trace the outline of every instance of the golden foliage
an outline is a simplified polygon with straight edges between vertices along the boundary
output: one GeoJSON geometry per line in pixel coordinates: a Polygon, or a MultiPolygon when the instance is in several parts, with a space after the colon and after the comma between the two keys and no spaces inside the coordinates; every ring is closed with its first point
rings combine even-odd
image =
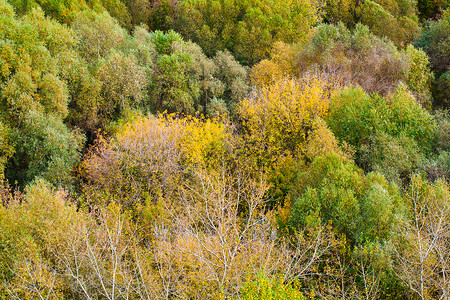
{"type": "Polygon", "coordinates": [[[262,86],[272,84],[277,80],[282,78],[285,72],[279,65],[268,59],[265,59],[261,61],[251,69],[250,77],[250,81],[253,85],[258,86],[262,86]]]}
{"type": "Polygon", "coordinates": [[[312,127],[313,121],[316,117],[325,117],[329,108],[332,89],[327,81],[314,77],[307,77],[299,79],[290,79],[286,78],[277,81],[273,84],[264,86],[260,89],[241,102],[239,109],[241,116],[243,125],[247,133],[246,137],[250,143],[255,146],[256,151],[261,151],[261,154],[266,153],[271,156],[278,156],[284,153],[290,153],[295,156],[297,156],[305,151],[307,134],[312,127]]]}
{"type": "Polygon", "coordinates": [[[338,142],[332,131],[328,127],[325,121],[319,117],[313,120],[312,130],[308,137],[307,141],[306,150],[306,156],[309,160],[313,161],[317,157],[330,153],[334,153],[341,157],[349,159],[352,157],[354,151],[351,148],[351,147],[344,144],[344,149],[341,149],[338,144],[338,142]]]}
{"type": "Polygon", "coordinates": [[[270,59],[265,59],[261,61],[252,68],[250,74],[250,82],[257,87],[261,87],[266,85],[273,84],[284,77],[292,75],[294,72],[294,60],[295,56],[293,46],[282,42],[277,42],[273,45],[270,56],[270,59]]]}
{"type": "Polygon", "coordinates": [[[226,142],[232,138],[230,133],[227,129],[226,124],[218,119],[207,119],[189,118],[181,121],[185,124],[179,146],[182,151],[186,159],[187,166],[199,166],[203,167],[210,166],[215,166],[220,160],[225,153],[226,149],[226,142]]]}

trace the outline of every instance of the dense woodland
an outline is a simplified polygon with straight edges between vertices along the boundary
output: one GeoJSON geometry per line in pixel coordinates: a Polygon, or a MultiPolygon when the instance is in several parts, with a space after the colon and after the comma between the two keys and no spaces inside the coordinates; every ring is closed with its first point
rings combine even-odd
{"type": "Polygon", "coordinates": [[[370,299],[450,299],[450,0],[0,0],[0,299],[370,299]]]}

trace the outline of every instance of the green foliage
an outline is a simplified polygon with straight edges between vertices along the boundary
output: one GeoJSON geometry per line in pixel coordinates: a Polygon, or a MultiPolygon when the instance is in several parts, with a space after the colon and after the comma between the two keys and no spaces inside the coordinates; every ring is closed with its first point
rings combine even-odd
{"type": "Polygon", "coordinates": [[[84,1],[80,1],[66,0],[59,1],[54,0],[50,1],[34,0],[12,0],[8,1],[14,8],[19,15],[23,15],[29,12],[34,8],[40,7],[49,16],[56,19],[60,22],[64,22],[66,23],[70,21],[76,13],[85,10],[89,8],[88,4],[84,1]]]}
{"type": "MultiPolygon", "coordinates": [[[[97,0],[88,0],[88,4],[95,9],[101,5],[110,15],[118,21],[120,25],[129,30],[132,29],[132,17],[126,5],[126,1],[118,0],[100,0],[100,5],[96,3],[97,0]]],[[[97,9],[99,11],[101,10],[97,9]]]]}
{"type": "Polygon", "coordinates": [[[224,99],[228,110],[233,111],[236,104],[248,89],[246,82],[247,71],[227,52],[219,52],[214,59],[210,59],[205,56],[199,46],[193,43],[183,41],[182,37],[173,31],[165,33],[157,31],[151,34],[150,39],[155,48],[154,67],[149,87],[150,105],[152,112],[163,111],[193,114],[197,111],[206,112],[209,102],[216,97],[224,99]]]}
{"type": "Polygon", "coordinates": [[[66,66],[60,70],[60,78],[64,79],[67,84],[69,95],[69,103],[68,105],[69,113],[65,121],[72,126],[78,127],[89,135],[96,131],[102,124],[103,119],[99,111],[102,107],[103,99],[100,94],[102,86],[102,82],[96,78],[89,70],[88,64],[77,51],[66,51],[63,55],[59,55],[57,64],[66,66]]]}
{"type": "Polygon", "coordinates": [[[350,162],[343,161],[334,155],[329,156],[320,157],[315,160],[311,166],[309,174],[307,175],[310,179],[305,184],[307,187],[304,192],[295,202],[291,212],[291,218],[290,222],[292,226],[300,228],[305,225],[309,215],[314,215],[317,211],[324,222],[332,221],[332,225],[340,232],[345,234],[352,239],[356,239],[358,225],[361,221],[359,199],[362,194],[362,182],[363,172],[350,162]]]}
{"type": "Polygon", "coordinates": [[[438,128],[437,131],[438,136],[437,137],[437,150],[440,151],[449,151],[450,149],[450,112],[447,110],[439,110],[435,112],[435,117],[438,128]]]}
{"type": "Polygon", "coordinates": [[[405,210],[402,199],[395,185],[388,182],[382,174],[378,173],[371,173],[366,176],[365,181],[366,185],[362,201],[360,203],[362,220],[365,220],[359,225],[363,228],[364,238],[368,241],[374,241],[379,240],[384,241],[390,239],[397,225],[402,222],[402,218],[405,210]]]}
{"type": "MultiPolygon", "coordinates": [[[[0,249],[0,277],[3,283],[0,287],[0,297],[29,299],[43,297],[48,297],[53,299],[62,298],[65,290],[63,283],[57,276],[52,266],[55,262],[55,250],[67,240],[71,239],[71,225],[77,222],[77,217],[75,207],[66,205],[64,192],[53,190],[50,184],[42,179],[38,179],[27,187],[25,191],[26,195],[9,196],[11,200],[6,208],[0,207],[0,249]]],[[[3,194],[2,201],[5,200],[3,194]]]]}
{"type": "Polygon", "coordinates": [[[206,110],[207,114],[212,118],[217,117],[224,116],[229,114],[225,101],[221,99],[213,98],[207,105],[206,110]]]}
{"type": "MultiPolygon", "coordinates": [[[[319,20],[320,3],[307,1],[253,0],[86,0],[0,0],[0,299],[169,299],[302,299],[308,298],[401,299],[410,297],[439,298],[448,292],[449,233],[450,119],[447,110],[430,113],[432,94],[436,106],[446,106],[449,92],[448,47],[449,11],[445,11],[440,20],[428,23],[416,46],[407,45],[419,32],[414,0],[322,1],[325,21],[335,25],[321,25],[310,31],[319,20]],[[85,150],[84,132],[91,147],[85,150]],[[74,192],[70,198],[64,188],[74,192]],[[422,178],[412,174],[423,171],[422,178]]],[[[422,19],[444,8],[445,2],[421,0],[419,6],[422,19]]]]}
{"type": "Polygon", "coordinates": [[[376,169],[382,172],[391,179],[405,178],[419,167],[423,156],[430,155],[434,145],[436,130],[436,124],[433,118],[409,93],[404,85],[398,88],[393,95],[387,98],[376,95],[369,96],[360,88],[347,88],[332,101],[328,122],[330,127],[338,139],[345,141],[356,149],[356,162],[367,171],[376,169]]]}
{"type": "Polygon", "coordinates": [[[424,50],[430,58],[432,69],[435,73],[436,81],[433,91],[433,96],[435,101],[435,105],[438,106],[448,107],[450,104],[449,100],[450,80],[450,69],[449,71],[450,61],[450,12],[448,9],[443,12],[442,18],[437,21],[430,21],[420,37],[415,43],[416,46],[424,50]]]}
{"type": "Polygon", "coordinates": [[[249,87],[247,81],[247,76],[248,70],[236,61],[232,54],[227,51],[218,51],[212,62],[215,67],[216,65],[215,76],[216,78],[221,81],[223,88],[223,93],[221,96],[224,100],[228,108],[233,114],[236,113],[236,108],[238,104],[249,92],[249,87]]]}
{"type": "Polygon", "coordinates": [[[312,2],[306,1],[252,0],[239,1],[235,0],[206,1],[192,0],[180,2],[175,28],[180,31],[183,35],[199,44],[208,56],[214,56],[217,51],[228,49],[242,64],[251,65],[268,56],[272,44],[277,41],[296,42],[302,39],[308,31],[318,20],[316,8],[312,2]]]}
{"type": "Polygon", "coordinates": [[[226,110],[232,112],[237,102],[246,92],[248,88],[246,82],[247,70],[237,63],[229,53],[220,53],[213,59],[207,58],[199,46],[191,42],[187,42],[177,33],[173,31],[164,32],[158,31],[150,33],[143,27],[137,27],[131,36],[106,12],[99,14],[92,11],[87,11],[76,15],[72,27],[80,39],[78,57],[73,56],[72,60],[66,59],[72,67],[66,76],[71,84],[70,90],[75,92],[72,95],[70,122],[88,131],[92,137],[95,128],[105,128],[110,121],[114,122],[121,118],[126,118],[131,108],[147,112],[169,111],[191,115],[198,111],[205,113],[209,102],[215,98],[225,100],[226,110]]]}
{"type": "Polygon", "coordinates": [[[354,0],[329,0],[324,2],[324,19],[325,23],[337,24],[340,22],[344,23],[347,27],[352,28],[355,26],[358,21],[360,13],[361,6],[359,2],[354,0]]]}
{"type": "Polygon", "coordinates": [[[69,66],[64,73],[72,93],[71,97],[69,122],[85,130],[92,137],[97,129],[103,129],[112,121],[116,121],[120,118],[126,117],[131,109],[141,109],[147,105],[147,86],[152,66],[152,60],[151,56],[154,52],[152,45],[145,39],[148,33],[141,28],[136,28],[134,36],[130,36],[118,23],[115,19],[105,12],[100,14],[92,11],[86,11],[76,15],[71,27],[79,38],[78,51],[61,59],[69,66]]]}
{"type": "Polygon", "coordinates": [[[119,25],[117,21],[106,12],[99,13],[89,10],[80,13],[76,15],[72,23],[71,27],[80,38],[79,50],[81,55],[90,63],[100,59],[101,58],[105,58],[110,54],[113,49],[122,50],[127,37],[127,34],[123,28],[119,25]]]}
{"type": "Polygon", "coordinates": [[[191,68],[193,67],[192,58],[189,54],[184,51],[185,43],[181,44],[182,38],[172,30],[166,34],[157,30],[152,36],[152,40],[155,45],[157,56],[155,62],[154,80],[150,84],[149,91],[152,111],[158,110],[162,111],[166,110],[170,112],[181,112],[189,114],[193,114],[199,107],[198,101],[200,94],[199,87],[195,81],[189,80],[191,68]],[[179,46],[178,49],[174,48],[176,42],[179,46]]]}
{"type": "Polygon", "coordinates": [[[449,63],[449,50],[448,45],[450,25],[450,13],[448,10],[443,13],[443,17],[439,20],[434,22],[429,22],[427,26],[419,39],[415,43],[418,47],[423,48],[430,58],[431,63],[434,69],[437,73],[439,75],[447,71],[449,63]]]}
{"type": "MultiPolygon", "coordinates": [[[[142,107],[142,103],[146,96],[146,91],[147,81],[145,69],[138,65],[135,56],[113,51],[105,60],[100,60],[98,66],[96,77],[103,83],[102,87],[101,94],[105,102],[103,109],[104,113],[113,115],[114,113],[120,116],[127,113],[131,108],[137,108],[142,107]]],[[[117,119],[117,117],[110,119],[117,119]]]]}
{"type": "Polygon", "coordinates": [[[426,172],[428,178],[433,181],[440,178],[444,177],[448,179],[450,178],[450,118],[448,110],[436,110],[434,116],[437,124],[437,128],[436,133],[437,133],[436,142],[436,154],[428,159],[427,163],[424,167],[424,171],[426,172]]]}
{"type": "Polygon", "coordinates": [[[31,111],[24,116],[20,129],[16,129],[11,132],[11,138],[14,142],[15,153],[8,162],[5,174],[8,179],[12,182],[16,182],[22,185],[33,180],[36,176],[40,176],[57,186],[70,186],[73,179],[73,166],[78,163],[81,156],[79,150],[82,146],[84,142],[83,136],[76,130],[71,131],[65,126],[61,120],[49,115],[45,115],[36,111],[31,111]]]}
{"type": "MultiPolygon", "coordinates": [[[[34,10],[29,14],[18,20],[12,14],[2,16],[0,23],[3,49],[1,57],[2,67],[0,94],[1,116],[4,121],[4,132],[3,138],[5,142],[3,158],[11,156],[7,161],[6,177],[23,185],[32,180],[36,176],[43,176],[55,185],[65,185],[71,182],[71,170],[80,157],[79,150],[83,143],[83,137],[78,131],[68,129],[63,122],[68,113],[69,92],[66,83],[60,76],[60,67],[58,63],[58,57],[74,50],[76,39],[68,28],[44,17],[41,10],[34,10]],[[10,147],[14,147],[14,156],[12,151],[10,147]]],[[[1,7],[10,6],[3,2],[1,7]]]]}
{"type": "Polygon", "coordinates": [[[450,2],[447,0],[419,0],[417,4],[418,11],[420,16],[421,20],[438,19],[441,15],[443,11],[444,11],[450,7],[450,2]]]}
{"type": "Polygon", "coordinates": [[[371,143],[369,148],[364,149],[365,153],[363,153],[365,161],[363,161],[373,169],[383,173],[388,178],[391,180],[398,180],[400,179],[407,180],[412,173],[420,170],[425,162],[425,156],[423,152],[421,152],[419,146],[415,140],[402,133],[395,137],[392,136],[383,132],[376,132],[371,138],[371,143]]]}
{"type": "Polygon", "coordinates": [[[378,36],[382,37],[386,37],[393,41],[397,46],[404,47],[413,41],[420,33],[420,27],[418,22],[418,18],[416,14],[416,5],[414,1],[369,1],[364,1],[361,7],[361,23],[370,27],[371,31],[378,36]]]}
{"type": "Polygon", "coordinates": [[[415,39],[420,32],[420,28],[417,15],[416,2],[409,0],[380,0],[370,1],[339,0],[335,1],[325,1],[324,12],[324,18],[326,23],[338,24],[340,22],[344,23],[348,28],[354,28],[359,23],[369,27],[374,34],[381,38],[386,37],[392,41],[397,46],[405,47],[415,39]]]}
{"type": "Polygon", "coordinates": [[[293,228],[302,228],[311,216],[318,215],[323,222],[331,224],[338,232],[346,235],[353,243],[367,241],[385,240],[389,238],[392,229],[396,221],[396,216],[401,210],[398,194],[395,187],[389,185],[382,175],[374,173],[364,176],[363,172],[352,162],[333,153],[316,158],[305,173],[301,175],[300,183],[303,191],[293,206],[289,222],[293,228]]]}
{"type": "Polygon", "coordinates": [[[148,23],[150,29],[155,30],[162,30],[166,31],[172,28],[177,7],[178,3],[177,1],[169,0],[157,0],[150,4],[150,9],[148,9],[148,4],[146,5],[144,4],[142,8],[149,10],[148,23]]]}
{"type": "Polygon", "coordinates": [[[405,53],[408,57],[410,61],[409,66],[409,71],[405,82],[416,98],[421,104],[429,109],[432,103],[431,94],[431,85],[434,78],[433,73],[430,72],[430,66],[429,59],[427,55],[424,51],[414,48],[412,45],[408,45],[405,51],[405,53]]]}
{"type": "Polygon", "coordinates": [[[92,9],[98,12],[106,11],[117,20],[123,26],[130,29],[131,19],[129,12],[123,2],[119,0],[7,0],[14,8],[17,14],[24,15],[28,13],[33,9],[40,8],[45,12],[46,16],[50,17],[62,23],[69,24],[73,21],[74,17],[79,13],[86,10],[92,9]]]}

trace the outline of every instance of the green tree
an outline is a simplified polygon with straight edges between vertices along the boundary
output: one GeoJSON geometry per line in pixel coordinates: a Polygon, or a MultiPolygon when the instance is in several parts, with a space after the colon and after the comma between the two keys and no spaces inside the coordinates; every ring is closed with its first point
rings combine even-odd
{"type": "Polygon", "coordinates": [[[1,113],[5,128],[9,128],[7,138],[8,144],[15,148],[15,153],[7,162],[6,174],[8,179],[24,184],[39,175],[44,176],[54,184],[63,185],[70,183],[71,179],[71,170],[80,157],[79,150],[83,143],[83,137],[78,131],[68,129],[63,121],[68,114],[69,95],[67,85],[60,75],[60,69],[58,65],[58,56],[74,50],[76,40],[71,31],[65,26],[45,18],[42,11],[38,9],[19,19],[15,17],[12,7],[1,1],[2,11],[6,12],[0,20],[2,47],[1,57],[2,65],[0,96],[1,113]]]}
{"type": "Polygon", "coordinates": [[[347,236],[353,245],[367,241],[385,240],[389,238],[395,224],[398,220],[398,215],[402,213],[401,199],[395,186],[388,184],[387,180],[380,174],[374,173],[365,176],[362,170],[352,162],[333,153],[317,157],[314,161],[300,177],[300,181],[302,192],[292,207],[289,223],[292,228],[301,228],[306,225],[309,219],[317,215],[324,224],[329,222],[338,232],[347,236]]]}
{"type": "Polygon", "coordinates": [[[361,23],[368,26],[374,34],[380,37],[386,37],[393,41],[396,46],[400,47],[404,47],[413,41],[420,33],[420,29],[418,17],[416,14],[416,3],[413,1],[376,1],[366,0],[361,6],[361,15],[360,19],[361,23]]]}
{"type": "Polygon", "coordinates": [[[391,97],[382,97],[376,94],[369,96],[360,88],[347,88],[339,95],[334,98],[331,105],[328,123],[337,138],[353,146],[356,151],[356,162],[367,171],[376,169],[387,175],[390,179],[407,178],[410,173],[418,169],[421,165],[423,158],[431,155],[434,147],[436,128],[436,123],[431,114],[422,107],[407,90],[402,84],[391,97]]]}
{"type": "Polygon", "coordinates": [[[447,9],[443,14],[441,19],[437,21],[432,21],[428,23],[419,39],[415,43],[416,46],[423,49],[430,58],[430,62],[435,75],[436,81],[433,90],[433,95],[436,106],[449,107],[450,103],[450,68],[449,70],[450,62],[450,10],[447,9]]]}
{"type": "MultiPolygon", "coordinates": [[[[119,116],[126,115],[131,108],[138,108],[142,106],[142,102],[145,100],[146,94],[147,79],[145,69],[139,66],[134,56],[130,55],[127,56],[122,53],[113,51],[105,60],[100,60],[96,76],[102,83],[102,87],[101,94],[106,104],[103,108],[105,114],[118,114],[119,116]]],[[[109,118],[111,119],[118,119],[117,118],[109,118]]]]}
{"type": "Polygon", "coordinates": [[[448,9],[450,6],[450,2],[447,0],[419,0],[417,4],[419,15],[421,19],[422,20],[437,19],[440,17],[444,10],[448,9]]]}
{"type": "Polygon", "coordinates": [[[175,28],[186,37],[199,44],[208,56],[213,56],[218,51],[228,49],[242,64],[251,65],[268,56],[273,43],[277,41],[296,42],[302,39],[308,31],[319,19],[315,6],[311,1],[248,0],[243,1],[231,0],[208,1],[191,0],[180,2],[178,10],[175,28]]]}
{"type": "Polygon", "coordinates": [[[91,64],[101,58],[105,58],[110,54],[113,49],[122,50],[127,38],[127,33],[118,23],[115,19],[110,16],[107,12],[99,13],[89,10],[76,14],[70,28],[72,28],[80,38],[79,49],[81,55],[91,64]]]}
{"type": "Polygon", "coordinates": [[[348,28],[354,29],[358,23],[368,26],[374,34],[381,38],[386,37],[392,41],[397,46],[405,47],[415,39],[420,32],[419,19],[417,15],[417,2],[409,0],[376,0],[372,1],[344,0],[329,0],[324,2],[324,19],[326,23],[337,24],[340,22],[344,23],[348,28]]]}
{"type": "Polygon", "coordinates": [[[248,89],[246,82],[247,70],[243,67],[227,52],[219,52],[214,59],[207,58],[199,46],[191,42],[184,41],[181,36],[173,31],[164,32],[156,31],[148,37],[155,50],[153,61],[154,65],[149,83],[150,108],[153,112],[160,111],[176,112],[188,114],[192,114],[197,111],[206,112],[210,102],[213,98],[222,99],[225,103],[228,110],[233,110],[238,101],[244,96],[248,89]]]}

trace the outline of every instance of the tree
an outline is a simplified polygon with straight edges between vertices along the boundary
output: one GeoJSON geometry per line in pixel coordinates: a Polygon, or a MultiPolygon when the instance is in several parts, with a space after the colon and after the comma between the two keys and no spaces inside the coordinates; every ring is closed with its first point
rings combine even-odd
{"type": "Polygon", "coordinates": [[[78,13],[71,24],[71,28],[76,32],[80,39],[79,49],[82,56],[91,64],[101,58],[105,58],[110,54],[113,49],[122,50],[128,34],[125,31],[118,23],[115,19],[110,16],[107,12],[99,13],[92,11],[83,11],[85,12],[78,13]]]}
{"type": "Polygon", "coordinates": [[[233,112],[236,104],[248,89],[246,82],[247,71],[227,52],[219,52],[214,59],[207,58],[199,46],[193,43],[184,41],[181,36],[173,31],[165,33],[158,31],[151,34],[150,40],[154,45],[156,52],[154,60],[154,67],[149,87],[150,107],[153,112],[166,110],[170,113],[175,112],[193,115],[197,111],[206,112],[210,101],[215,98],[223,100],[227,106],[227,109],[233,112]]]}
{"type": "Polygon", "coordinates": [[[413,1],[401,1],[397,0],[381,1],[370,1],[341,0],[337,1],[324,1],[324,17],[325,23],[337,25],[340,21],[352,30],[359,23],[368,26],[373,33],[381,38],[385,37],[391,40],[397,46],[404,48],[415,39],[420,33],[419,19],[417,15],[417,3],[413,1]]]}
{"type": "Polygon", "coordinates": [[[427,25],[421,36],[415,42],[416,46],[423,49],[430,58],[430,62],[436,78],[433,90],[433,95],[436,106],[447,107],[450,105],[449,100],[450,73],[449,69],[450,61],[450,49],[449,45],[450,25],[450,11],[447,9],[443,14],[441,19],[437,21],[430,21],[427,25]]]}
{"type": "Polygon", "coordinates": [[[69,24],[74,20],[75,15],[83,11],[91,9],[100,12],[106,11],[116,19],[123,26],[130,29],[131,21],[129,12],[123,2],[119,0],[87,0],[89,1],[82,0],[78,1],[70,0],[53,1],[37,0],[12,0],[8,2],[14,7],[16,13],[22,16],[30,12],[31,10],[39,7],[44,11],[47,16],[65,24],[69,24]]]}
{"type": "Polygon", "coordinates": [[[449,4],[450,4],[447,0],[435,0],[431,1],[427,0],[420,0],[417,4],[419,15],[422,21],[430,20],[431,19],[436,20],[440,17],[445,10],[449,8],[449,4]]]}
{"type": "MultiPolygon", "coordinates": [[[[116,114],[127,117],[127,113],[130,109],[142,107],[146,96],[147,79],[145,69],[139,66],[134,56],[131,55],[127,56],[122,53],[113,51],[105,60],[100,60],[96,76],[102,83],[102,87],[101,94],[105,102],[103,109],[103,113],[112,115],[116,114]]],[[[109,118],[111,119],[118,119],[117,118],[109,118]]]]}
{"type": "Polygon", "coordinates": [[[368,27],[360,24],[352,31],[347,29],[342,23],[336,26],[330,25],[322,25],[318,27],[304,46],[300,48],[298,55],[294,63],[296,73],[317,72],[329,74],[340,79],[343,85],[351,84],[360,86],[369,93],[375,92],[384,95],[393,92],[401,81],[405,82],[412,91],[417,91],[418,101],[423,102],[425,106],[429,105],[429,91],[431,76],[426,55],[421,51],[410,47],[405,51],[400,51],[389,41],[378,37],[371,32],[368,27]]]}
{"type": "Polygon", "coordinates": [[[407,179],[409,175],[420,167],[424,158],[432,154],[436,130],[436,123],[432,116],[413,98],[404,85],[400,85],[391,97],[382,97],[375,94],[371,96],[367,95],[361,88],[347,88],[331,102],[330,112],[327,120],[331,129],[338,139],[346,142],[356,150],[356,161],[365,171],[378,170],[391,179],[407,179]]]}
{"type": "Polygon", "coordinates": [[[400,1],[380,2],[367,0],[367,1],[362,2],[360,19],[361,23],[368,26],[373,33],[380,37],[386,37],[393,41],[397,47],[404,47],[416,39],[420,33],[420,29],[418,17],[416,13],[417,10],[415,2],[411,1],[400,1]]]}
{"type": "Polygon", "coordinates": [[[450,231],[449,214],[449,189],[447,184],[443,181],[439,180],[433,184],[427,182],[419,176],[414,176],[411,185],[407,191],[407,202],[410,215],[409,221],[402,229],[402,235],[399,239],[396,250],[397,258],[399,266],[397,270],[399,275],[408,285],[413,292],[421,299],[444,299],[449,296],[450,288],[448,279],[449,273],[449,245],[448,240],[450,231]]]}
{"type": "Polygon", "coordinates": [[[239,112],[247,142],[253,146],[256,155],[266,163],[284,154],[289,154],[300,158],[305,149],[308,132],[312,128],[313,120],[317,117],[324,117],[328,112],[332,93],[331,84],[319,78],[313,77],[298,79],[282,79],[253,92],[250,96],[240,103],[239,112]]]}
{"type": "MultiPolygon", "coordinates": [[[[61,190],[54,190],[48,182],[42,179],[38,179],[25,188],[25,194],[10,195],[6,207],[2,205],[0,209],[1,220],[0,225],[0,244],[2,248],[0,255],[0,277],[4,283],[0,288],[0,295],[5,298],[16,299],[30,298],[45,299],[59,299],[67,295],[67,287],[62,279],[55,260],[54,253],[64,242],[73,238],[72,224],[76,224],[80,221],[75,207],[66,205],[66,193],[61,190]]],[[[7,195],[2,195],[2,203],[6,203],[3,197],[7,195]]]]}
{"type": "Polygon", "coordinates": [[[300,195],[293,205],[289,222],[293,228],[301,228],[308,222],[308,218],[317,214],[324,223],[330,222],[337,231],[346,235],[352,244],[361,243],[365,241],[386,240],[393,229],[398,215],[402,212],[400,199],[394,185],[390,186],[386,180],[379,174],[370,174],[366,177],[361,170],[352,162],[333,153],[329,153],[325,155],[317,157],[300,177],[299,182],[300,195]]]}
{"type": "Polygon", "coordinates": [[[183,133],[183,125],[175,120],[166,121],[162,118],[148,117],[149,118],[140,117],[125,125],[111,140],[100,139],[97,143],[97,147],[92,150],[83,163],[84,175],[89,180],[86,189],[86,194],[91,196],[95,202],[98,195],[109,195],[121,202],[124,207],[131,208],[137,203],[145,204],[146,197],[155,202],[159,197],[170,198],[183,173],[181,165],[182,153],[178,146],[183,133]]]}
{"type": "Polygon", "coordinates": [[[3,119],[7,142],[4,149],[6,157],[10,157],[6,164],[6,175],[8,179],[24,185],[36,176],[43,176],[56,185],[65,185],[71,182],[71,170],[80,157],[79,150],[83,143],[83,137],[78,130],[71,130],[62,122],[68,114],[69,95],[66,82],[60,75],[60,69],[57,64],[59,56],[74,50],[76,43],[76,39],[67,27],[45,18],[41,10],[34,10],[29,14],[20,19],[16,18],[11,7],[2,1],[1,6],[6,13],[0,21],[0,26],[4,29],[1,33],[3,39],[1,56],[2,64],[0,99],[3,119]],[[14,147],[15,155],[11,154],[12,149],[6,145],[14,147]]]}
{"type": "Polygon", "coordinates": [[[214,56],[217,51],[229,50],[237,59],[241,63],[245,65],[252,65],[268,56],[273,43],[277,41],[296,42],[302,39],[311,27],[319,20],[317,12],[313,3],[308,1],[290,1],[264,0],[237,1],[233,0],[209,1],[190,0],[181,2],[178,7],[175,28],[188,38],[199,44],[208,56],[214,56]]]}

